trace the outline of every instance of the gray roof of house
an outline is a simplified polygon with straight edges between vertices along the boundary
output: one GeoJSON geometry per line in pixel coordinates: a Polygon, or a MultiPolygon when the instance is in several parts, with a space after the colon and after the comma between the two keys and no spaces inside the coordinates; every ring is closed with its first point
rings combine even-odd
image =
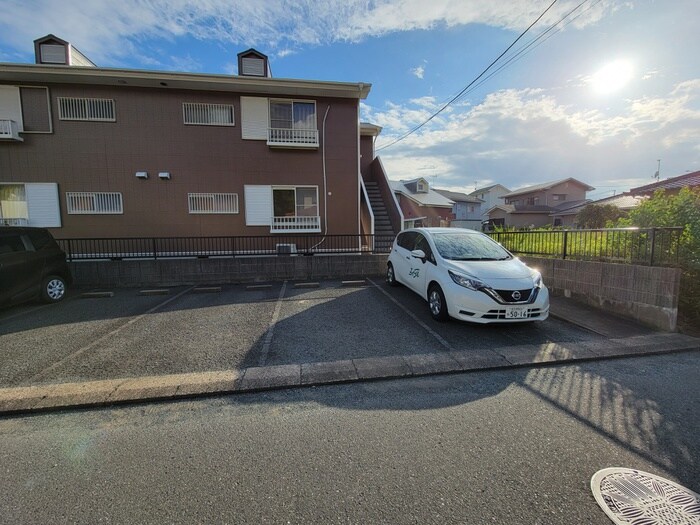
{"type": "Polygon", "coordinates": [[[485,202],[478,198],[459,192],[455,192],[447,190],[439,189],[435,189],[435,191],[448,198],[456,202],[479,203],[485,202]]]}
{"type": "Polygon", "coordinates": [[[503,187],[506,191],[510,191],[508,188],[502,185],[497,183],[492,185],[480,188],[478,188],[471,192],[470,195],[474,195],[478,193],[486,193],[497,186],[499,186],[503,187]]]}
{"type": "Polygon", "coordinates": [[[578,213],[584,208],[590,204],[603,206],[604,205],[612,205],[624,210],[634,209],[644,198],[631,195],[628,193],[624,193],[619,195],[608,197],[593,201],[590,200],[580,201],[573,206],[566,208],[561,208],[553,213],[552,215],[574,215],[578,213]]]}
{"type": "Polygon", "coordinates": [[[422,205],[427,206],[436,206],[449,207],[451,208],[454,202],[431,188],[429,188],[427,193],[416,193],[410,190],[409,186],[416,183],[421,178],[408,181],[389,181],[391,187],[394,192],[398,192],[412,199],[422,205]]]}
{"type": "Polygon", "coordinates": [[[549,189],[560,184],[571,181],[577,183],[582,186],[588,191],[595,189],[595,188],[574,178],[567,178],[560,180],[534,185],[519,189],[507,194],[503,195],[502,198],[508,198],[512,197],[549,189]]]}
{"type": "Polygon", "coordinates": [[[657,190],[663,189],[666,190],[674,190],[686,187],[696,187],[700,186],[700,171],[696,171],[694,172],[671,178],[635,188],[630,189],[631,195],[650,194],[657,190]]]}

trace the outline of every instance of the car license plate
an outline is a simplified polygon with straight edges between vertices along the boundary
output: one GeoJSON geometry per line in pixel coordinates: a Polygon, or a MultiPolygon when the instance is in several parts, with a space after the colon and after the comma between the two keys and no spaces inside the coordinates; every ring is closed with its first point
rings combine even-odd
{"type": "Polygon", "coordinates": [[[518,307],[512,306],[514,307],[506,307],[505,314],[505,319],[519,319],[528,318],[528,307],[518,307]]]}

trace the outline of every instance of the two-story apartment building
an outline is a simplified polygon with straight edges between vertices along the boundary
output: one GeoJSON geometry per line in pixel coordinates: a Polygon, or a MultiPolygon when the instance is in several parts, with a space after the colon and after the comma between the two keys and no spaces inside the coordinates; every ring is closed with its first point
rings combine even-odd
{"type": "Polygon", "coordinates": [[[586,192],[596,189],[591,186],[573,178],[565,179],[526,187],[503,195],[504,204],[498,204],[487,211],[490,224],[511,227],[537,227],[551,224],[555,226],[561,225],[552,214],[556,212],[576,206],[586,201],[586,192]]]}
{"type": "Polygon", "coordinates": [[[23,224],[50,227],[57,237],[222,236],[251,236],[293,232],[339,234],[372,233],[367,225],[361,228],[362,207],[370,206],[361,196],[359,103],[370,91],[371,84],[271,78],[268,57],[252,49],[238,54],[238,75],[223,75],[99,68],[66,41],[49,35],[35,42],[36,64],[0,64],[0,221],[9,224],[23,224]]]}

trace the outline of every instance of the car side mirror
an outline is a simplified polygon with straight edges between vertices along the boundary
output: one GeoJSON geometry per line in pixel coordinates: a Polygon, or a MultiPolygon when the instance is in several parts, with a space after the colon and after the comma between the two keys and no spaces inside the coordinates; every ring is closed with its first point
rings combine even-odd
{"type": "Polygon", "coordinates": [[[411,255],[412,257],[420,259],[424,262],[426,261],[426,255],[424,251],[419,249],[411,251],[411,255]]]}

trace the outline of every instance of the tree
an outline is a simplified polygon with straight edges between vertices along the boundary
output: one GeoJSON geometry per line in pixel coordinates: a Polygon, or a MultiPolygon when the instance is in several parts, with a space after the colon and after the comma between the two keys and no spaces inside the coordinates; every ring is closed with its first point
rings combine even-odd
{"type": "Polygon", "coordinates": [[[622,210],[615,206],[610,204],[603,205],[589,204],[578,213],[576,219],[580,227],[596,229],[605,227],[608,222],[618,220],[623,214],[622,210]]]}
{"type": "Polygon", "coordinates": [[[629,220],[632,225],[642,227],[666,227],[679,226],[683,227],[678,246],[680,260],[683,270],[681,282],[681,293],[679,303],[679,310],[685,316],[689,323],[697,325],[700,320],[700,188],[689,189],[685,187],[677,195],[668,195],[662,190],[657,191],[652,198],[646,200],[629,213],[629,220]]]}

